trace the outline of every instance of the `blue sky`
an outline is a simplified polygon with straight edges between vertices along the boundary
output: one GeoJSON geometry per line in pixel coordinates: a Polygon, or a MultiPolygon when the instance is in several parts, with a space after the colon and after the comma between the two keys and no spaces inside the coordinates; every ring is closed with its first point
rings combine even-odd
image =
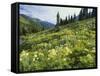
{"type": "Polygon", "coordinates": [[[56,16],[58,11],[59,13],[61,18],[63,19],[67,16],[70,15],[74,15],[74,12],[77,16],[79,13],[81,8],[77,8],[65,7],[59,7],[45,6],[41,6],[37,5],[39,6],[35,5],[20,5],[20,14],[24,14],[34,18],[38,18],[44,21],[46,21],[56,24],[56,16]]]}

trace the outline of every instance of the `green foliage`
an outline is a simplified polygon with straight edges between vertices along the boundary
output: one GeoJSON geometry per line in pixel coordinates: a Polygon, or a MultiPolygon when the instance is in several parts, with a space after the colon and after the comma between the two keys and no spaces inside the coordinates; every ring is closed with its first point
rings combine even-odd
{"type": "Polygon", "coordinates": [[[79,14],[79,20],[82,20],[90,18],[96,17],[96,9],[94,7],[92,11],[87,11],[90,9],[86,8],[82,8],[79,14]]]}
{"type": "Polygon", "coordinates": [[[58,27],[60,23],[60,16],[58,11],[57,16],[57,20],[56,27],[58,27]]]}
{"type": "Polygon", "coordinates": [[[95,42],[95,22],[94,24],[95,20],[94,18],[90,18],[92,19],[82,20],[84,21],[79,21],[69,24],[66,25],[68,26],[59,26],[59,28],[51,29],[47,30],[32,34],[28,34],[24,36],[21,35],[20,38],[21,41],[20,46],[20,66],[20,71],[23,72],[28,71],[45,70],[63,69],[83,68],[95,67],[96,66],[95,61],[95,42]]]}
{"type": "Polygon", "coordinates": [[[22,35],[31,34],[29,33],[33,33],[36,32],[34,33],[41,31],[43,28],[40,23],[38,23],[34,21],[31,21],[33,20],[28,17],[29,16],[24,15],[20,15],[20,20],[19,18],[20,24],[20,34],[22,35]]]}

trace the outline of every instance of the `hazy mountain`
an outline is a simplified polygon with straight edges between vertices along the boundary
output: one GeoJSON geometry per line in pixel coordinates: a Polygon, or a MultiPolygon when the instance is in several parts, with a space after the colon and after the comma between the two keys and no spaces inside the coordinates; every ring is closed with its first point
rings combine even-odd
{"type": "Polygon", "coordinates": [[[44,27],[48,29],[49,28],[53,28],[55,25],[49,22],[44,21],[40,21],[40,24],[44,27]]]}
{"type": "Polygon", "coordinates": [[[22,14],[20,14],[20,33],[23,34],[27,33],[31,33],[34,32],[32,33],[36,32],[47,29],[55,27],[53,26],[55,25],[51,23],[46,21],[43,21],[37,18],[32,18],[26,15],[22,14]]]}
{"type": "Polygon", "coordinates": [[[37,18],[31,18],[31,20],[37,22],[41,24],[41,27],[42,25],[44,29],[54,28],[52,27],[56,26],[54,24],[47,21],[44,21],[37,18]]]}

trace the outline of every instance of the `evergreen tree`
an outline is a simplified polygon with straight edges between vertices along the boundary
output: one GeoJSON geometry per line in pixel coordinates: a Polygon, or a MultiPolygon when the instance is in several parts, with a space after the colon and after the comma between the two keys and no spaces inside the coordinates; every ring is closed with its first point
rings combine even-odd
{"type": "Polygon", "coordinates": [[[76,14],[74,14],[74,21],[76,21],[76,14]]]}
{"type": "Polygon", "coordinates": [[[87,19],[88,17],[88,8],[83,8],[83,14],[82,19],[87,19]]]}
{"type": "Polygon", "coordinates": [[[81,9],[79,15],[79,20],[82,20],[83,14],[83,9],[81,9]]]}
{"type": "Polygon", "coordinates": [[[92,12],[89,12],[88,14],[88,18],[91,18],[92,16],[92,12]]]}
{"type": "Polygon", "coordinates": [[[71,22],[73,22],[73,16],[71,16],[70,21],[71,22]]]}
{"type": "Polygon", "coordinates": [[[70,23],[71,19],[69,14],[68,19],[68,23],[70,23]]]}
{"type": "Polygon", "coordinates": [[[88,17],[88,8],[82,8],[79,14],[79,20],[87,19],[88,17]]]}
{"type": "Polygon", "coordinates": [[[66,25],[68,22],[67,15],[64,22],[66,25]]]}
{"type": "Polygon", "coordinates": [[[65,25],[65,23],[66,25],[65,20],[62,20],[62,24],[65,25]]]}
{"type": "Polygon", "coordinates": [[[60,25],[63,25],[63,21],[60,17],[60,25]]]}
{"type": "Polygon", "coordinates": [[[96,9],[94,8],[92,12],[92,17],[95,17],[96,15],[96,9]]]}
{"type": "Polygon", "coordinates": [[[60,22],[60,16],[58,11],[57,16],[57,21],[56,26],[59,26],[60,22]]]}

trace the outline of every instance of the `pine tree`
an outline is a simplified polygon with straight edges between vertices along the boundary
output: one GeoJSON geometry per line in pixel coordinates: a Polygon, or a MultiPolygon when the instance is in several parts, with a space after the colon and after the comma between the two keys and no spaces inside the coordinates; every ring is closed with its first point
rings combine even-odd
{"type": "Polygon", "coordinates": [[[82,8],[79,14],[79,20],[87,19],[88,17],[88,8],[82,8]]]}
{"type": "Polygon", "coordinates": [[[71,16],[70,21],[73,22],[73,16],[71,16]]]}
{"type": "Polygon", "coordinates": [[[88,18],[91,18],[92,16],[92,12],[89,12],[88,14],[88,18]]]}
{"type": "Polygon", "coordinates": [[[79,15],[79,20],[82,20],[83,13],[83,9],[81,9],[79,15]]]}
{"type": "Polygon", "coordinates": [[[76,14],[74,14],[74,21],[76,21],[76,14]]]}
{"type": "Polygon", "coordinates": [[[58,11],[57,16],[57,21],[56,26],[59,26],[60,22],[60,16],[58,11]]]}
{"type": "Polygon", "coordinates": [[[70,23],[71,19],[69,14],[68,19],[68,23],[70,23]]]}
{"type": "Polygon", "coordinates": [[[63,21],[61,17],[60,20],[60,25],[63,25],[63,21]]]}
{"type": "Polygon", "coordinates": [[[67,15],[65,19],[65,24],[69,23],[68,22],[67,15]]]}
{"type": "Polygon", "coordinates": [[[96,15],[96,9],[94,8],[92,12],[92,17],[95,17],[96,15]]]}
{"type": "Polygon", "coordinates": [[[82,19],[87,19],[88,17],[88,8],[83,8],[83,15],[82,19]]]}

